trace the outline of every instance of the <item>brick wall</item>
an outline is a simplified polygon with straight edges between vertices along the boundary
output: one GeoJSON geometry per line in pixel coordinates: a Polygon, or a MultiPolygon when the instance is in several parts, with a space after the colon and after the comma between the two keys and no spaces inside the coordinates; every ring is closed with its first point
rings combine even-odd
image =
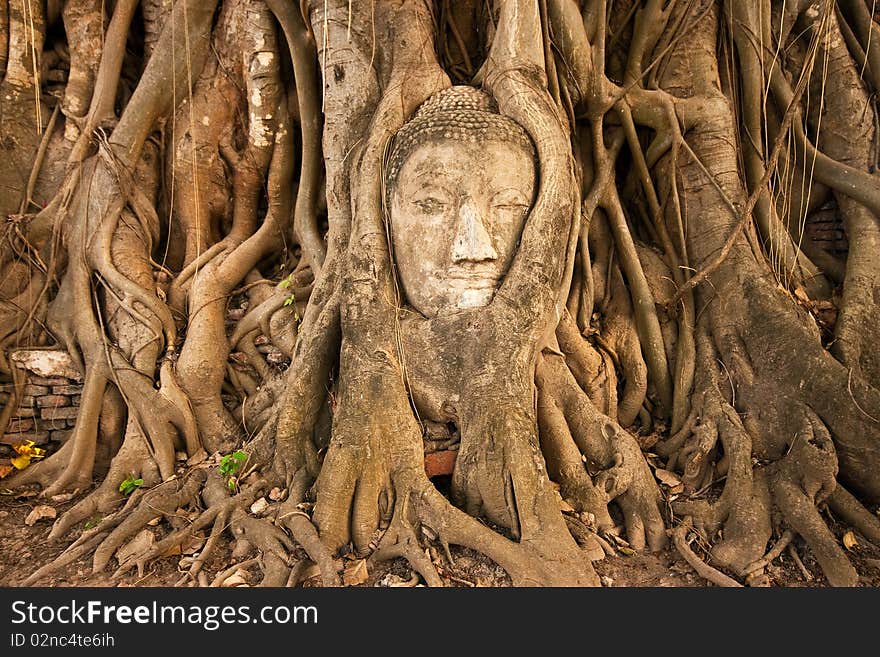
{"type": "MultiPolygon", "coordinates": [[[[21,397],[9,423],[0,439],[0,445],[9,446],[29,440],[51,451],[57,448],[67,440],[75,423],[82,394],[82,384],[79,375],[65,352],[45,350],[28,350],[13,352],[10,361],[18,370],[23,384],[21,397]]],[[[7,386],[0,394],[0,403],[5,407],[11,397],[11,391],[7,386]]]]}
{"type": "Polygon", "coordinates": [[[827,204],[808,217],[805,226],[805,236],[827,252],[839,257],[845,257],[848,250],[848,242],[839,212],[835,204],[832,202],[827,204]]]}

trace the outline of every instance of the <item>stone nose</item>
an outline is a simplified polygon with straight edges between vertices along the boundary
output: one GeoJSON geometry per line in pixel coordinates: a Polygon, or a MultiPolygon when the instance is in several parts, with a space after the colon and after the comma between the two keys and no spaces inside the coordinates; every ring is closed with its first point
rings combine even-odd
{"type": "Polygon", "coordinates": [[[493,246],[492,239],[485,226],[473,201],[467,198],[461,205],[459,211],[455,237],[453,245],[452,259],[454,263],[458,263],[467,261],[478,262],[497,259],[498,255],[493,246]]]}

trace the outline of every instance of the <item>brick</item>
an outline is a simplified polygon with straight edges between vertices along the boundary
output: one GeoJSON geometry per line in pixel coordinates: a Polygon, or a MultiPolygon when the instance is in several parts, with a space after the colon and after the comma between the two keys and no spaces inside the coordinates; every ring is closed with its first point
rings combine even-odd
{"type": "Polygon", "coordinates": [[[8,433],[20,433],[35,429],[35,423],[33,419],[25,418],[16,418],[11,420],[7,428],[8,433]]]}
{"type": "Polygon", "coordinates": [[[68,385],[72,382],[70,379],[63,377],[44,377],[33,375],[28,378],[33,384],[45,386],[68,385]]]}
{"type": "Polygon", "coordinates": [[[55,442],[63,443],[67,441],[71,435],[72,431],[68,429],[57,429],[49,432],[49,439],[55,442]]]}
{"type": "Polygon", "coordinates": [[[36,416],[37,410],[32,407],[28,406],[29,407],[20,406],[14,414],[14,417],[31,418],[36,416]]]}
{"type": "Polygon", "coordinates": [[[41,396],[49,393],[50,389],[48,386],[42,386],[38,385],[28,384],[23,387],[23,394],[29,396],[41,396]]]}
{"type": "Polygon", "coordinates": [[[75,427],[77,420],[76,418],[68,418],[66,421],[67,426],[72,428],[75,427]]]}
{"type": "Polygon", "coordinates": [[[72,405],[79,406],[81,402],[81,395],[74,395],[69,398],[71,399],[70,400],[72,405]]]}
{"type": "Polygon", "coordinates": [[[56,385],[52,387],[52,393],[59,395],[77,395],[81,394],[83,386],[81,385],[56,385]]]}
{"type": "Polygon", "coordinates": [[[69,406],[67,407],[47,408],[43,408],[41,412],[41,417],[46,420],[63,420],[73,418],[75,419],[79,411],[78,407],[69,406]]]}
{"type": "Polygon", "coordinates": [[[5,434],[0,439],[0,443],[11,445],[21,444],[28,440],[32,441],[37,445],[43,445],[47,443],[49,439],[49,431],[29,431],[31,432],[5,434]]]}
{"type": "Polygon", "coordinates": [[[426,454],[424,460],[426,473],[429,478],[441,475],[451,475],[454,469],[458,451],[448,450],[443,450],[426,454]]]}
{"type": "Polygon", "coordinates": [[[52,407],[52,408],[66,406],[70,406],[70,401],[68,397],[63,395],[48,395],[37,398],[37,406],[41,408],[52,407]]]}
{"type": "Polygon", "coordinates": [[[36,398],[31,395],[25,395],[20,398],[19,407],[31,407],[35,406],[35,402],[36,398]]]}

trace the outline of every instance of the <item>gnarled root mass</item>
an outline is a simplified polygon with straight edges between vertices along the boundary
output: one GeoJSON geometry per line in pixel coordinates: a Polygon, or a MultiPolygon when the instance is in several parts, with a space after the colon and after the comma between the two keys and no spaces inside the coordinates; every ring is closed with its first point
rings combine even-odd
{"type": "Polygon", "coordinates": [[[0,4],[0,149],[0,211],[5,219],[0,256],[0,373],[14,390],[0,417],[4,430],[16,413],[22,383],[7,356],[16,348],[55,345],[69,352],[85,381],[76,427],[62,448],[3,481],[5,488],[39,483],[44,495],[83,494],[56,522],[49,539],[63,540],[87,526],[65,552],[23,580],[27,586],[89,553],[96,571],[116,562],[116,576],[170,554],[183,555],[181,585],[223,585],[235,570],[209,577],[209,564],[229,538],[239,568],[259,564],[264,586],[298,585],[314,564],[325,586],[342,584],[340,553],[376,562],[403,557],[427,585],[442,585],[454,544],[479,551],[504,569],[514,585],[599,585],[591,560],[614,548],[659,551],[670,541],[700,576],[719,586],[772,584],[768,566],[786,550],[805,543],[830,585],[856,585],[860,577],[826,520],[825,509],[877,544],[880,524],[868,507],[880,502],[880,376],[876,335],[880,310],[876,104],[880,72],[875,23],[864,2],[542,0],[385,2],[237,0],[191,3],[119,0],[105,17],[105,3],[71,0],[57,17],[38,2],[0,4]],[[489,306],[428,318],[408,306],[397,281],[384,199],[385,157],[396,133],[429,96],[460,83],[479,86],[528,133],[536,148],[539,185],[512,263],[489,306]],[[845,259],[810,242],[805,226],[812,211],[829,203],[841,215],[849,245],[845,259]],[[454,448],[450,481],[429,478],[424,458],[429,443],[454,448]]]}

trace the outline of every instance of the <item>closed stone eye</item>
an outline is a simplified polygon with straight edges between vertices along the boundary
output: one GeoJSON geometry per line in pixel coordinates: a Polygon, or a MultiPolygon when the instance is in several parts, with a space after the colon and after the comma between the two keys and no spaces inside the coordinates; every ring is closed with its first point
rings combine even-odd
{"type": "Polygon", "coordinates": [[[433,197],[427,197],[429,198],[420,199],[413,202],[423,213],[434,214],[439,212],[445,208],[447,204],[441,200],[433,197]]]}

